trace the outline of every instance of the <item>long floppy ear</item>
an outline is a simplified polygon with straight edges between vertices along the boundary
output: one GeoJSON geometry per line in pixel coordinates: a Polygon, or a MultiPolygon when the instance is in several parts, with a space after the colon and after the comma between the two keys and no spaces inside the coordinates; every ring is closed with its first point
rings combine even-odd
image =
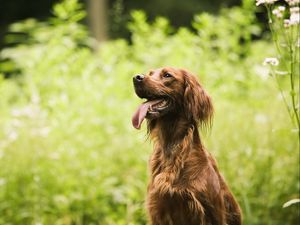
{"type": "Polygon", "coordinates": [[[212,119],[213,115],[213,107],[212,102],[210,97],[200,84],[195,76],[190,73],[186,71],[183,71],[185,79],[184,103],[184,107],[185,113],[187,117],[188,118],[192,120],[196,123],[200,123],[201,126],[211,126],[212,119]]]}

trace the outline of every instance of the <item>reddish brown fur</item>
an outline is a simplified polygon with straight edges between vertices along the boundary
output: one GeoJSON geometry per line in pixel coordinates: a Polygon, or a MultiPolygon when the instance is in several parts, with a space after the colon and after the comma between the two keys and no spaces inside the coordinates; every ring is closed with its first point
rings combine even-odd
{"type": "MultiPolygon", "coordinates": [[[[148,188],[147,207],[152,225],[241,225],[241,214],[240,209],[233,196],[219,172],[216,161],[206,150],[201,141],[198,129],[198,125],[209,126],[213,113],[213,108],[210,98],[197,80],[195,76],[184,70],[169,68],[164,68],[152,71],[145,77],[143,89],[148,95],[158,93],[167,95],[172,101],[173,108],[167,113],[158,118],[148,119],[148,130],[155,144],[153,153],[150,161],[151,179],[148,188]],[[164,79],[162,75],[167,72],[173,75],[173,79],[164,79]]],[[[137,94],[140,95],[136,89],[137,94]]]]}

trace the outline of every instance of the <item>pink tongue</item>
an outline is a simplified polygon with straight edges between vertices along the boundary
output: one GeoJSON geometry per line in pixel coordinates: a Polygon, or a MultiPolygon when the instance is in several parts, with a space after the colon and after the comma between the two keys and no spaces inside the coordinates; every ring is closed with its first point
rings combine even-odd
{"type": "Polygon", "coordinates": [[[134,114],[132,118],[132,124],[136,129],[140,129],[141,125],[147,114],[148,110],[150,106],[155,104],[161,101],[162,100],[156,100],[152,101],[148,101],[140,105],[137,110],[134,114]]]}

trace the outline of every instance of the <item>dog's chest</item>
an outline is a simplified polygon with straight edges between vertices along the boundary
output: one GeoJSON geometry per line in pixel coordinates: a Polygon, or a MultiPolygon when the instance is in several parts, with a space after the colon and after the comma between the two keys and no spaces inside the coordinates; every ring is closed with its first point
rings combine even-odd
{"type": "MultiPolygon", "coordinates": [[[[184,164],[178,160],[175,160],[171,158],[167,159],[156,158],[152,157],[150,164],[152,176],[152,180],[151,182],[154,188],[161,192],[171,192],[180,191],[179,189],[183,188],[181,184],[180,177],[183,175],[184,171],[184,164]]],[[[187,183],[185,183],[186,187],[187,183]]]]}
{"type": "Polygon", "coordinates": [[[203,208],[201,204],[191,194],[187,192],[180,192],[182,193],[176,192],[171,193],[169,192],[163,193],[153,190],[148,193],[148,208],[150,215],[154,215],[159,221],[163,221],[163,225],[195,225],[199,225],[203,219],[203,208]]]}
{"type": "Polygon", "coordinates": [[[195,185],[201,176],[203,170],[203,166],[201,162],[200,157],[196,151],[187,151],[180,154],[166,156],[160,148],[156,148],[150,160],[149,164],[151,172],[151,181],[153,188],[158,190],[162,192],[178,192],[187,191],[190,189],[196,188],[195,185]]]}

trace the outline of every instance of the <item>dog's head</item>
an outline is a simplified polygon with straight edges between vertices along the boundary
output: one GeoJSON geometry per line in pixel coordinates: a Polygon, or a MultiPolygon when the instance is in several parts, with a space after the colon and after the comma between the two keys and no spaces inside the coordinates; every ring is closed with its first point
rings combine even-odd
{"type": "Polygon", "coordinates": [[[137,75],[133,77],[133,81],[136,94],[141,98],[147,99],[136,111],[132,119],[133,126],[138,129],[139,129],[145,117],[146,119],[151,120],[170,115],[180,116],[193,123],[198,124],[198,123],[205,124],[210,121],[213,113],[213,108],[210,97],[202,87],[195,76],[186,70],[173,68],[169,67],[165,67],[150,71],[147,75],[137,75]]]}

